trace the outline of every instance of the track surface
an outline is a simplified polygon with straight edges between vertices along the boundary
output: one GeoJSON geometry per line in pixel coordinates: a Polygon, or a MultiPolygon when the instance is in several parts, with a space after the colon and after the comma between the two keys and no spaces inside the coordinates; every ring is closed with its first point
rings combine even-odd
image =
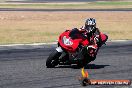
{"type": "MultiPolygon", "coordinates": [[[[39,11],[43,12],[41,11],[48,12],[63,11],[73,11],[71,12],[76,11],[132,11],[132,8],[123,8],[119,9],[121,8],[109,9],[37,9],[23,8],[0,8],[0,11],[39,11]]],[[[66,3],[66,2],[70,3],[71,2],[87,2],[102,1],[106,1],[106,0],[28,0],[30,1],[26,0],[22,0],[18,1],[20,0],[13,0],[15,1],[11,0],[13,1],[8,0],[10,1],[7,0],[7,2],[12,2],[12,3],[16,2],[21,3],[48,3],[46,2],[51,3],[56,3],[60,2],[58,3],[62,2],[66,3]]],[[[111,1],[112,0],[108,0],[107,1],[111,1]]],[[[121,0],[123,1],[125,0],[121,0]]],[[[128,1],[130,0],[126,0],[128,1]]]]}
{"type": "Polygon", "coordinates": [[[58,12],[63,11],[63,12],[66,11],[73,11],[71,12],[76,11],[132,11],[132,8],[116,9],[32,9],[24,8],[26,9],[20,8],[0,8],[0,11],[35,11],[48,12],[53,12],[60,11],[58,12]]]}
{"type": "MultiPolygon", "coordinates": [[[[78,69],[74,67],[68,66],[59,66],[55,68],[46,68],[45,64],[46,60],[49,55],[54,49],[56,45],[49,45],[40,48],[28,49],[18,50],[20,49],[9,50],[11,49],[0,50],[0,88],[82,88],[82,87],[79,83],[78,78],[81,74],[81,69],[78,69]]],[[[97,56],[97,59],[89,64],[85,69],[88,70],[90,79],[128,79],[132,80],[132,41],[130,42],[123,42],[109,43],[105,46],[101,48],[97,56]]],[[[51,11],[79,11],[79,10],[56,10],[41,9],[37,10],[33,9],[10,9],[6,8],[2,9],[1,7],[0,11],[51,11]]],[[[117,10],[110,10],[105,9],[101,11],[132,11],[131,9],[117,10]]],[[[90,86],[87,88],[106,88],[106,86],[90,86]]],[[[114,86],[107,86],[107,88],[124,88],[124,86],[118,86],[120,87],[114,86]]],[[[81,9],[80,11],[100,11],[101,10],[93,10],[85,9],[81,9]]],[[[125,88],[131,88],[132,86],[125,86],[125,88]]]]}
{"type": "MultiPolygon", "coordinates": [[[[43,45],[45,46],[41,46],[41,48],[28,49],[18,50],[20,49],[12,50],[1,50],[0,53],[0,88],[79,88],[83,87],[79,84],[79,82],[77,78],[81,75],[81,69],[78,69],[73,66],[59,66],[55,68],[46,68],[45,64],[48,56],[55,48],[56,45],[43,45]]],[[[132,41],[129,42],[108,42],[107,45],[102,47],[99,52],[97,56],[97,59],[89,64],[84,70],[88,70],[90,79],[128,79],[132,80],[132,41]]],[[[87,88],[106,88],[106,86],[90,86],[87,88]]],[[[114,87],[116,86],[108,86],[108,88],[116,88],[114,87]]],[[[127,88],[132,87],[132,86],[126,86],[124,87],[127,88]]],[[[121,87],[116,87],[117,88],[122,88],[125,86],[119,86],[121,87]]]]}

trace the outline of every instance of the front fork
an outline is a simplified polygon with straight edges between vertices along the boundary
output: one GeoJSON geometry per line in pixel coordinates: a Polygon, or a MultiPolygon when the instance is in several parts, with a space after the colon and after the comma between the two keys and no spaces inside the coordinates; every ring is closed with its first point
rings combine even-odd
{"type": "Polygon", "coordinates": [[[61,57],[60,55],[59,59],[63,58],[66,54],[60,46],[59,45],[56,49],[57,52],[61,53],[61,57]]]}
{"type": "Polygon", "coordinates": [[[57,52],[61,53],[61,56],[58,58],[63,58],[66,54],[60,46],[59,46],[56,48],[57,52]]]}

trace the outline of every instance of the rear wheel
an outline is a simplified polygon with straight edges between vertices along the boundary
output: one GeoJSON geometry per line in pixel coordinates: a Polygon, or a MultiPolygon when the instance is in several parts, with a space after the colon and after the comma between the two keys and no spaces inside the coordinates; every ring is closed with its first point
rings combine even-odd
{"type": "Polygon", "coordinates": [[[61,54],[60,52],[59,54],[59,52],[55,50],[55,51],[51,53],[47,59],[46,64],[47,68],[52,68],[59,64],[59,58],[61,54]]]}

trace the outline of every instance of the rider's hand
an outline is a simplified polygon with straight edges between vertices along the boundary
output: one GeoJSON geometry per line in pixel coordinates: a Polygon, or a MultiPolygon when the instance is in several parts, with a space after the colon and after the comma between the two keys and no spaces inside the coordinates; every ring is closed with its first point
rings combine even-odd
{"type": "Polygon", "coordinates": [[[90,45],[86,48],[88,49],[92,49],[96,50],[97,49],[97,45],[90,45]]]}
{"type": "Polygon", "coordinates": [[[97,35],[94,37],[94,42],[95,40],[97,44],[99,41],[99,35],[97,35]]]}

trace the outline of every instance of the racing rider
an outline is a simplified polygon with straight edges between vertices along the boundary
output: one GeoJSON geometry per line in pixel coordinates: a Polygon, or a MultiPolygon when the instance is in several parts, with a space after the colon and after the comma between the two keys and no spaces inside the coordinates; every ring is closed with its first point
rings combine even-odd
{"type": "MultiPolygon", "coordinates": [[[[78,32],[80,33],[88,39],[89,43],[88,45],[85,45],[87,48],[89,52],[90,58],[91,56],[91,61],[95,60],[97,53],[99,49],[99,47],[100,47],[107,41],[108,37],[109,36],[105,36],[107,37],[105,41],[102,41],[100,37],[101,37],[101,33],[97,27],[96,26],[96,20],[93,18],[89,18],[87,19],[86,19],[84,27],[82,27],[79,29],[75,28],[71,30],[73,31],[70,32],[76,31],[80,31],[78,32]]],[[[80,55],[78,55],[78,58],[82,58],[80,57],[83,56],[81,52],[80,51],[80,55]]]]}

